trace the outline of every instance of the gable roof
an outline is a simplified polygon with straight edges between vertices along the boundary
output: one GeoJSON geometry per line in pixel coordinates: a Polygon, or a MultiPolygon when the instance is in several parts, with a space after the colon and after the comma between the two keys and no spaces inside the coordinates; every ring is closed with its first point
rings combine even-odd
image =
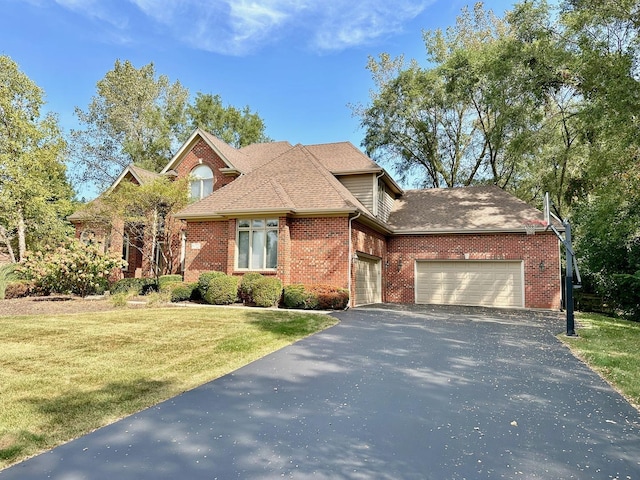
{"type": "Polygon", "coordinates": [[[314,214],[347,213],[359,211],[369,212],[318,160],[307,148],[301,145],[296,145],[269,162],[242,176],[198,202],[192,204],[177,214],[176,218],[217,218],[234,215],[267,213],[314,214]]]}
{"type": "MultiPolygon", "coordinates": [[[[543,213],[539,210],[496,186],[476,186],[455,188],[412,190],[406,191],[404,196],[396,200],[388,221],[394,233],[403,234],[473,233],[507,232],[525,232],[524,223],[543,222],[543,213]]],[[[540,231],[545,230],[541,223],[536,229],[540,231]]]]}
{"type": "Polygon", "coordinates": [[[334,143],[310,145],[306,147],[332,174],[349,173],[381,172],[383,169],[358,149],[351,142],[339,142],[334,143]]]}

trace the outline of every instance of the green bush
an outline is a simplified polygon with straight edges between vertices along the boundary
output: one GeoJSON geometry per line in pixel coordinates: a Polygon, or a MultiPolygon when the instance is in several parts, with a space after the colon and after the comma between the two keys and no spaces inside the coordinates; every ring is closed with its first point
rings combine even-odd
{"type": "Polygon", "coordinates": [[[284,288],[283,302],[286,308],[295,308],[311,310],[316,309],[324,310],[329,309],[333,310],[344,309],[348,305],[349,297],[348,291],[345,289],[328,285],[320,285],[306,286],[302,284],[292,284],[284,288]]]}
{"type": "Polygon", "coordinates": [[[305,309],[317,309],[317,299],[311,292],[307,291],[303,284],[292,284],[284,287],[283,302],[286,308],[305,309]]]}
{"type": "Polygon", "coordinates": [[[634,321],[640,321],[640,270],[635,275],[623,274],[613,274],[612,279],[613,283],[612,292],[616,307],[620,309],[623,315],[634,321]]]}
{"type": "Polygon", "coordinates": [[[10,299],[26,297],[34,294],[36,289],[35,282],[28,280],[14,280],[8,282],[5,287],[4,296],[5,299],[10,299]]]}
{"type": "Polygon", "coordinates": [[[17,267],[16,271],[25,278],[33,280],[40,291],[46,294],[50,292],[61,293],[73,293],[83,297],[104,291],[108,277],[114,269],[123,267],[125,263],[122,259],[116,256],[102,252],[98,245],[86,245],[77,240],[71,240],[62,244],[53,250],[29,254],[26,260],[17,267]]]}
{"type": "Polygon", "coordinates": [[[174,282],[164,285],[161,291],[170,293],[171,302],[176,302],[187,301],[191,299],[193,294],[194,290],[197,290],[197,283],[174,282]]]}
{"type": "Polygon", "coordinates": [[[137,295],[142,295],[143,285],[146,279],[138,278],[123,278],[111,285],[110,289],[110,293],[113,295],[121,293],[127,293],[135,291],[137,295]]]}
{"type": "Polygon", "coordinates": [[[198,284],[198,288],[201,298],[205,300],[205,295],[209,286],[210,280],[217,277],[222,276],[226,276],[225,272],[215,271],[209,271],[207,272],[203,272],[199,275],[198,284]]]}
{"type": "Polygon", "coordinates": [[[255,283],[264,277],[262,274],[254,272],[250,272],[244,274],[241,278],[239,286],[239,295],[242,302],[246,304],[254,302],[252,294],[255,283]]]}
{"type": "Polygon", "coordinates": [[[19,279],[15,273],[15,264],[7,264],[9,265],[0,266],[0,300],[4,298],[6,285],[10,282],[19,279]]]}
{"type": "Polygon", "coordinates": [[[223,274],[213,276],[210,280],[203,298],[207,303],[217,305],[228,305],[236,302],[237,298],[239,277],[223,274]]]}
{"type": "Polygon", "coordinates": [[[158,278],[158,286],[160,291],[162,291],[164,286],[169,285],[167,284],[182,282],[182,276],[180,275],[163,275],[158,278]]]}
{"type": "Polygon", "coordinates": [[[251,291],[252,303],[260,307],[270,307],[278,304],[282,295],[282,283],[278,278],[272,277],[264,277],[260,278],[257,278],[251,281],[251,291]]]}

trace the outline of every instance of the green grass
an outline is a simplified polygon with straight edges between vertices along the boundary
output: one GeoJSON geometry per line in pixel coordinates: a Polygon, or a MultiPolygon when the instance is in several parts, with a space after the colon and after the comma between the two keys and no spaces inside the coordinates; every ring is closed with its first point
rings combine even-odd
{"type": "Polygon", "coordinates": [[[15,264],[8,264],[6,265],[0,265],[0,300],[4,299],[5,294],[5,290],[7,283],[8,283],[16,278],[14,274],[15,264]]]}
{"type": "Polygon", "coordinates": [[[42,451],[221,376],[300,339],[336,323],[332,317],[308,313],[237,309],[184,308],[151,308],[100,313],[48,316],[0,317],[0,469],[42,451]]]}
{"type": "Polygon", "coordinates": [[[574,354],[585,361],[592,368],[598,372],[630,401],[637,409],[640,405],[640,323],[617,319],[594,313],[580,313],[576,315],[577,325],[576,332],[579,337],[567,337],[563,335],[558,337],[569,346],[574,354]]]}

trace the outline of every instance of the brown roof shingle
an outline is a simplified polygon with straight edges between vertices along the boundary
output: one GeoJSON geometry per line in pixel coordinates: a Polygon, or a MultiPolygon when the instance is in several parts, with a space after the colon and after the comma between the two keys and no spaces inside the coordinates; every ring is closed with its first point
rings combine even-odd
{"type": "Polygon", "coordinates": [[[382,171],[381,167],[374,162],[350,142],[340,142],[335,143],[312,145],[306,146],[309,152],[313,154],[322,164],[326,168],[333,173],[338,173],[354,171],[382,171]]]}
{"type": "MultiPolygon", "coordinates": [[[[543,213],[523,201],[496,186],[479,186],[444,189],[405,190],[405,195],[396,200],[388,221],[392,230],[398,233],[474,233],[498,231],[524,231],[524,224],[543,221],[543,213]]],[[[540,224],[538,230],[545,228],[540,224]]]]}

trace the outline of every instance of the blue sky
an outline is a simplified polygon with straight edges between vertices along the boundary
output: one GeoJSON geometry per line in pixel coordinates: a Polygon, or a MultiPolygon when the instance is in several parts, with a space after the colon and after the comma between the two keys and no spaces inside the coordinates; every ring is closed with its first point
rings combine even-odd
{"type": "MultiPolygon", "coordinates": [[[[97,82],[113,67],[116,59],[129,60],[137,67],[153,62],[157,73],[167,75],[171,81],[179,80],[194,95],[198,92],[220,94],[224,103],[240,107],[248,106],[265,120],[268,136],[274,139],[306,144],[348,141],[360,146],[363,134],[348,104],[367,103],[373,83],[366,68],[367,58],[385,52],[423,61],[425,54],[421,30],[447,27],[453,24],[462,7],[473,2],[462,0],[0,0],[0,53],[11,57],[29,77],[45,90],[48,110],[56,112],[65,131],[75,127],[74,107],[87,110],[97,82]]],[[[500,15],[514,3],[510,0],[490,0],[484,4],[500,15]]]]}

